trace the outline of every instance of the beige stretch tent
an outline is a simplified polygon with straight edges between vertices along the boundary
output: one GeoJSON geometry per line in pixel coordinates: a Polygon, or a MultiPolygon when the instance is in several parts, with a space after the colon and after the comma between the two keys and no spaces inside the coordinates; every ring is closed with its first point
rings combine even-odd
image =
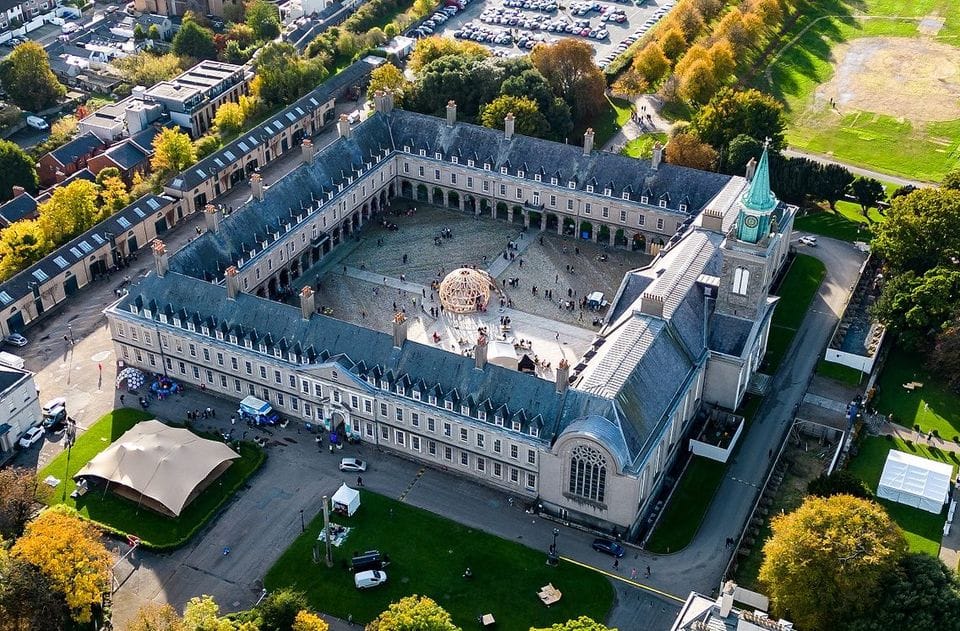
{"type": "Polygon", "coordinates": [[[179,516],[185,506],[226,470],[239,455],[223,443],[202,438],[185,429],[170,427],[156,420],[149,420],[137,424],[106,449],[93,458],[75,475],[73,479],[98,478],[104,480],[110,490],[163,514],[174,517],[179,516]]]}

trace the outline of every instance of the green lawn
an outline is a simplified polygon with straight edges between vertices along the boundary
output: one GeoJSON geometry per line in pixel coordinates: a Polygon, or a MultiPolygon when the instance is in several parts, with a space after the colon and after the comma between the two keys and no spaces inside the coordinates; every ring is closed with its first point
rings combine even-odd
{"type": "Polygon", "coordinates": [[[653,533],[646,543],[645,548],[655,553],[665,553],[676,552],[689,545],[698,530],[716,491],[722,481],[727,464],[693,455],[691,461],[681,478],[664,512],[653,533]]]}
{"type": "Polygon", "coordinates": [[[199,495],[176,519],[168,518],[111,493],[94,489],[76,500],[69,496],[77,488],[72,476],[92,458],[140,421],[155,417],[138,410],[124,408],[109,413],[80,435],[70,452],[69,468],[67,462],[67,451],[62,452],[37,474],[41,481],[51,475],[62,480],[52,492],[49,501],[50,505],[63,504],[78,511],[80,515],[100,525],[109,531],[123,535],[132,534],[140,537],[143,545],[155,549],[170,549],[182,545],[206,523],[226,501],[262,463],[265,457],[264,451],[252,443],[241,443],[241,458],[233,463],[221,477],[199,495]]]}
{"type": "Polygon", "coordinates": [[[808,212],[802,216],[795,218],[794,229],[850,242],[860,241],[869,242],[872,238],[872,225],[884,221],[886,216],[880,214],[877,209],[870,209],[868,216],[864,216],[859,205],[845,201],[839,201],[836,205],[836,211],[832,211],[827,207],[808,212]]]}
{"type": "MultiPolygon", "coordinates": [[[[908,444],[897,438],[871,436],[862,440],[857,456],[849,463],[849,471],[864,481],[872,491],[876,491],[888,453],[893,449],[949,464],[954,467],[954,474],[960,461],[957,454],[918,444],[908,444]]],[[[923,552],[936,556],[939,552],[943,526],[945,522],[945,512],[938,515],[901,504],[878,499],[896,523],[903,529],[911,550],[915,552],[923,552]]]]}
{"type": "Polygon", "coordinates": [[[859,370],[839,364],[821,360],[818,365],[816,372],[820,375],[846,384],[852,386],[857,386],[867,381],[867,376],[859,370]]]}
{"type": "Polygon", "coordinates": [[[607,104],[599,114],[588,124],[571,132],[570,141],[575,143],[580,141],[587,127],[592,127],[595,133],[594,146],[598,149],[602,147],[619,131],[621,127],[629,121],[632,110],[631,103],[623,99],[607,97],[607,104]]]}
{"type": "Polygon", "coordinates": [[[956,46],[960,35],[960,15],[953,0],[818,0],[809,2],[799,10],[800,16],[794,25],[780,40],[783,45],[794,42],[769,69],[769,73],[757,72],[754,83],[758,88],[771,92],[786,103],[789,124],[785,140],[793,147],[832,156],[843,161],[885,172],[936,182],[949,170],[960,164],[960,120],[940,122],[918,122],[870,111],[836,112],[825,99],[816,100],[815,94],[817,87],[830,80],[835,72],[830,53],[839,45],[857,38],[870,37],[920,37],[914,18],[937,14],[947,20],[934,39],[938,42],[956,46]],[[870,15],[871,19],[854,19],[853,15],[870,15]]]}
{"type": "Polygon", "coordinates": [[[658,142],[665,143],[668,137],[666,133],[655,132],[643,135],[629,141],[619,153],[638,159],[647,159],[651,158],[654,145],[658,142]]]}
{"type": "Polygon", "coordinates": [[[927,432],[936,429],[941,437],[951,440],[960,434],[960,397],[937,380],[936,376],[924,369],[924,358],[895,346],[889,354],[877,384],[877,393],[873,401],[874,407],[883,414],[892,414],[894,422],[909,428],[919,425],[922,431],[927,432]],[[904,389],[903,384],[913,381],[922,382],[924,387],[911,391],[904,389]]]}
{"type": "Polygon", "coordinates": [[[767,372],[774,373],[778,368],[804,318],[825,274],[825,265],[820,261],[811,255],[797,254],[779,287],[773,293],[781,297],[773,315],[766,355],[764,359],[767,372]]]}
{"type": "MultiPolygon", "coordinates": [[[[613,589],[607,577],[565,561],[555,568],[546,565],[546,549],[551,541],[528,541],[542,550],[535,550],[456,523],[423,510],[364,490],[360,510],[351,518],[336,516],[333,521],[353,528],[342,548],[334,548],[334,567],[312,562],[312,547],[322,527],[322,514],[312,520],[304,533],[296,539],[265,576],[264,583],[268,591],[287,586],[306,592],[313,607],[345,619],[350,615],[355,622],[368,623],[392,602],[411,594],[428,595],[452,614],[455,623],[467,629],[475,628],[478,614],[493,613],[500,629],[526,629],[532,626],[543,627],[582,615],[604,621],[613,601],[613,589]],[[365,591],[356,590],[347,565],[353,552],[377,549],[390,557],[386,585],[365,591]],[[539,589],[550,582],[563,593],[562,600],[547,609],[537,597],[539,589]],[[474,576],[470,580],[461,577],[468,566],[474,576]]],[[[606,563],[606,557],[598,557],[599,563],[606,563]]]]}

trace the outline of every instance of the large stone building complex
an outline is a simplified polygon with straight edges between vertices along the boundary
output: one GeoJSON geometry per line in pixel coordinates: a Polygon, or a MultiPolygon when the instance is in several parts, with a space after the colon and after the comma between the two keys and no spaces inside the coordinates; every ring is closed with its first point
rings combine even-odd
{"type": "Polygon", "coordinates": [[[769,286],[786,257],[795,208],[779,203],[770,190],[766,153],[743,179],[661,163],[659,149],[649,162],[593,150],[591,131],[579,147],[515,135],[510,116],[503,132],[458,122],[453,102],[445,119],[394,110],[389,95],[376,95],[376,113],[354,127],[341,118],[339,139],[317,152],[309,141],[302,143],[303,164],[269,188],[253,173],[251,201],[227,216],[211,204],[206,207],[208,231],[171,257],[159,241],[154,246],[157,270],[130,287],[130,293],[106,310],[118,357],[127,364],[171,376],[238,399],[251,394],[267,400],[285,414],[322,423],[423,462],[445,467],[539,502],[546,511],[595,525],[637,528],[656,497],[672,459],[683,448],[697,410],[706,403],[736,409],[763,355],[774,305],[769,286]],[[560,365],[553,381],[488,363],[483,347],[471,358],[407,339],[406,322],[399,316],[387,334],[317,314],[309,286],[302,291],[300,309],[270,299],[398,196],[422,199],[466,212],[523,221],[525,225],[657,254],[650,266],[626,273],[596,341],[577,363],[560,365]]]}

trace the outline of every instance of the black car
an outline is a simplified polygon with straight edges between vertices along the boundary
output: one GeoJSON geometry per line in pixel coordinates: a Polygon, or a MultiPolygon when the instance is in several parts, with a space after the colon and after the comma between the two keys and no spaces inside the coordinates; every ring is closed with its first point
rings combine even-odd
{"type": "Polygon", "coordinates": [[[600,538],[598,538],[593,541],[592,546],[595,551],[601,552],[617,558],[621,558],[625,555],[625,551],[623,547],[617,543],[611,540],[600,538]]]}

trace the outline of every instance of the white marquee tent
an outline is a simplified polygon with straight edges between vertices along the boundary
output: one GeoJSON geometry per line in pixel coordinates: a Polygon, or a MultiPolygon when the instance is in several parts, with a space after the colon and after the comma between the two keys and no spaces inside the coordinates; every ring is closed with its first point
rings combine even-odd
{"type": "Polygon", "coordinates": [[[933,513],[940,513],[947,500],[953,472],[951,465],[916,456],[895,450],[891,450],[886,461],[877,490],[878,497],[918,508],[933,513]]]}
{"type": "Polygon", "coordinates": [[[336,492],[331,499],[334,511],[351,517],[360,505],[360,494],[358,490],[349,487],[344,483],[336,492]]]}

